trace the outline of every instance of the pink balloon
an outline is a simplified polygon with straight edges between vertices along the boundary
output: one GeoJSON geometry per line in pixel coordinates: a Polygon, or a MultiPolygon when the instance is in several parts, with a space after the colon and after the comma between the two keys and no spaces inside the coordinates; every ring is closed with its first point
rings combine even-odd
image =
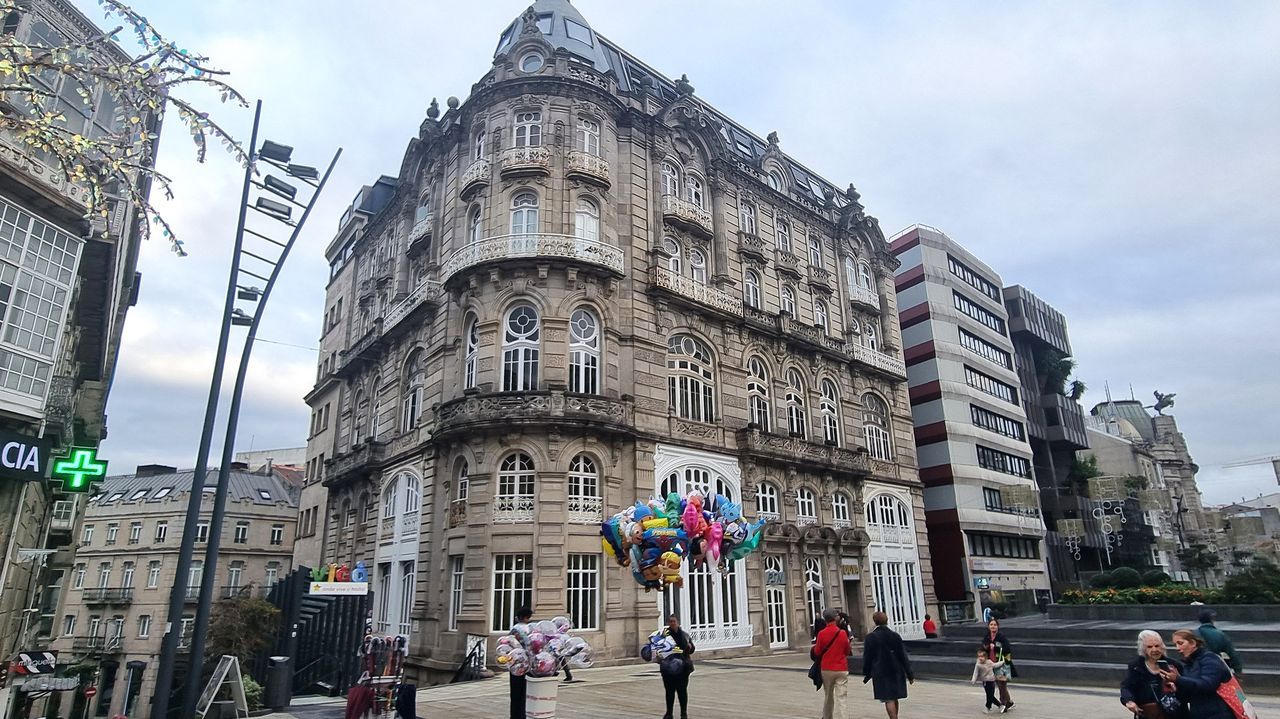
{"type": "Polygon", "coordinates": [[[711,563],[718,564],[721,553],[721,546],[724,533],[723,527],[720,522],[714,522],[710,526],[707,532],[706,541],[706,554],[711,563]]]}

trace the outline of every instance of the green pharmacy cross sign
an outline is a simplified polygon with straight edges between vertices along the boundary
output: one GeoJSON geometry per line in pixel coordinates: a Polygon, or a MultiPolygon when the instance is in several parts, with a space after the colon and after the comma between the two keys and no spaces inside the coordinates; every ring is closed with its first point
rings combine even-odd
{"type": "Polygon", "coordinates": [[[93,447],[72,447],[65,457],[56,459],[51,474],[51,478],[61,480],[64,492],[84,492],[88,490],[91,483],[105,478],[108,462],[98,459],[96,455],[97,449],[93,447]]]}

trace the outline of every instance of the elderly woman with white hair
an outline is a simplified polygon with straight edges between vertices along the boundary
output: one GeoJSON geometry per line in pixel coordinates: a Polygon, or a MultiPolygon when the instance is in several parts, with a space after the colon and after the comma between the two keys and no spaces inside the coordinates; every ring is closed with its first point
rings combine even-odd
{"type": "Polygon", "coordinates": [[[1173,665],[1180,673],[1183,669],[1182,662],[1166,657],[1166,644],[1159,633],[1145,629],[1138,636],[1137,649],[1139,655],[1128,666],[1125,677],[1121,684],[1120,700],[1130,711],[1144,719],[1175,719],[1179,706],[1175,688],[1162,678],[1160,671],[1166,671],[1173,665]]]}

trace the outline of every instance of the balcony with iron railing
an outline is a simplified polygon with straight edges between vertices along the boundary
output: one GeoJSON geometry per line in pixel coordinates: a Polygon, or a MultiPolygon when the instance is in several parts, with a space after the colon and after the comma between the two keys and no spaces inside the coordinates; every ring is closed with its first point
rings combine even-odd
{"type": "Polygon", "coordinates": [[[737,448],[742,452],[790,465],[811,469],[820,468],[854,475],[865,476],[871,474],[871,466],[868,454],[860,449],[851,449],[809,440],[803,437],[784,436],[761,431],[753,426],[739,430],[736,434],[737,448]]]}
{"type": "Polygon", "coordinates": [[[568,153],[566,159],[566,176],[570,179],[579,179],[599,185],[607,189],[610,185],[610,166],[608,161],[598,155],[576,150],[568,153]]]}
{"type": "Polygon", "coordinates": [[[779,248],[775,248],[775,259],[777,270],[790,275],[795,279],[800,279],[803,275],[800,258],[788,251],[779,248]]]}
{"type": "Polygon", "coordinates": [[[879,295],[874,290],[858,286],[853,286],[849,288],[849,298],[851,303],[857,308],[868,309],[877,312],[881,311],[881,304],[879,295]]]}
{"type": "Polygon", "coordinates": [[[433,232],[434,222],[434,214],[428,207],[418,207],[415,216],[415,220],[408,237],[408,252],[412,254],[417,251],[428,242],[433,232]]]}
{"type": "Polygon", "coordinates": [[[85,588],[81,600],[87,605],[108,604],[123,605],[132,603],[134,591],[132,587],[109,588],[105,587],[98,587],[94,588],[85,588]]]}
{"type": "Polygon", "coordinates": [[[848,518],[833,518],[831,525],[833,528],[840,529],[845,529],[852,528],[852,521],[848,518]]]}
{"type": "Polygon", "coordinates": [[[808,284],[812,290],[830,294],[833,275],[830,271],[812,264],[807,267],[808,273],[808,284]]]}
{"type": "Polygon", "coordinates": [[[691,300],[705,306],[735,317],[741,317],[743,312],[743,304],[741,299],[707,284],[676,273],[665,267],[656,266],[651,269],[650,281],[653,286],[691,300]]]}
{"type": "Polygon", "coordinates": [[[72,650],[79,652],[102,653],[123,653],[123,639],[121,635],[104,636],[99,634],[92,636],[78,636],[72,638],[72,650]]]}
{"type": "Polygon", "coordinates": [[[386,312],[382,325],[385,333],[391,334],[400,323],[422,308],[431,307],[437,307],[441,301],[441,292],[439,283],[427,279],[402,298],[386,312]]]}
{"type": "Polygon", "coordinates": [[[665,220],[689,230],[700,233],[709,238],[713,236],[714,228],[712,215],[707,209],[693,202],[665,193],[661,198],[662,212],[665,220]]]}
{"type": "Polygon", "coordinates": [[[491,181],[491,165],[489,161],[482,159],[475,159],[462,174],[459,184],[461,196],[466,197],[473,192],[489,185],[491,181]]]}
{"type": "Polygon", "coordinates": [[[201,589],[199,585],[188,585],[184,591],[184,603],[194,603],[198,602],[201,589]]]}
{"type": "Polygon", "coordinates": [[[899,357],[858,345],[849,343],[847,350],[854,360],[870,368],[900,379],[905,379],[907,375],[905,361],[899,357]]]}
{"type": "Polygon", "coordinates": [[[440,273],[441,282],[446,282],[461,271],[483,264],[521,258],[541,258],[581,263],[603,269],[620,276],[624,270],[624,256],[622,250],[596,240],[589,240],[568,235],[539,233],[535,234],[515,234],[486,238],[466,245],[453,252],[443,264],[440,273]]]}
{"type": "Polygon", "coordinates": [[[534,516],[535,500],[533,495],[511,495],[505,496],[499,495],[494,500],[492,522],[504,524],[527,523],[533,521],[534,516]]]}
{"type": "Polygon", "coordinates": [[[376,351],[380,345],[383,328],[383,318],[376,318],[371,324],[370,328],[348,348],[341,351],[339,365],[335,374],[339,376],[346,376],[376,359],[376,351]]]}
{"type": "Polygon", "coordinates": [[[550,149],[544,146],[509,147],[502,152],[499,158],[500,176],[505,178],[528,175],[549,175],[551,168],[551,154],[550,149]]]}
{"type": "Polygon", "coordinates": [[[601,497],[595,496],[572,496],[568,497],[567,508],[568,522],[572,524],[595,524],[603,521],[603,501],[601,497]]]}
{"type": "Polygon", "coordinates": [[[763,262],[767,260],[769,255],[766,244],[758,235],[739,230],[739,239],[738,252],[743,256],[763,262]]]}
{"type": "Polygon", "coordinates": [[[352,480],[369,475],[385,455],[386,443],[370,439],[363,442],[346,453],[338,455],[325,461],[325,478],[322,484],[330,488],[342,485],[352,480]]]}

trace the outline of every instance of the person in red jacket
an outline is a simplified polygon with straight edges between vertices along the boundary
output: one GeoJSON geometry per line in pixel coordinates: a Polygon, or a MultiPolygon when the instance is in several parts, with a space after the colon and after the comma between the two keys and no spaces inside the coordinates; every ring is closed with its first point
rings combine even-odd
{"type": "Polygon", "coordinates": [[[836,623],[837,613],[834,609],[826,609],[823,613],[825,627],[819,632],[814,644],[814,650],[820,665],[824,692],[823,719],[847,719],[846,708],[847,686],[849,673],[848,660],[851,650],[848,634],[836,623]]]}
{"type": "Polygon", "coordinates": [[[923,628],[926,638],[937,638],[938,634],[937,630],[937,626],[929,614],[926,614],[923,624],[923,628]]]}

